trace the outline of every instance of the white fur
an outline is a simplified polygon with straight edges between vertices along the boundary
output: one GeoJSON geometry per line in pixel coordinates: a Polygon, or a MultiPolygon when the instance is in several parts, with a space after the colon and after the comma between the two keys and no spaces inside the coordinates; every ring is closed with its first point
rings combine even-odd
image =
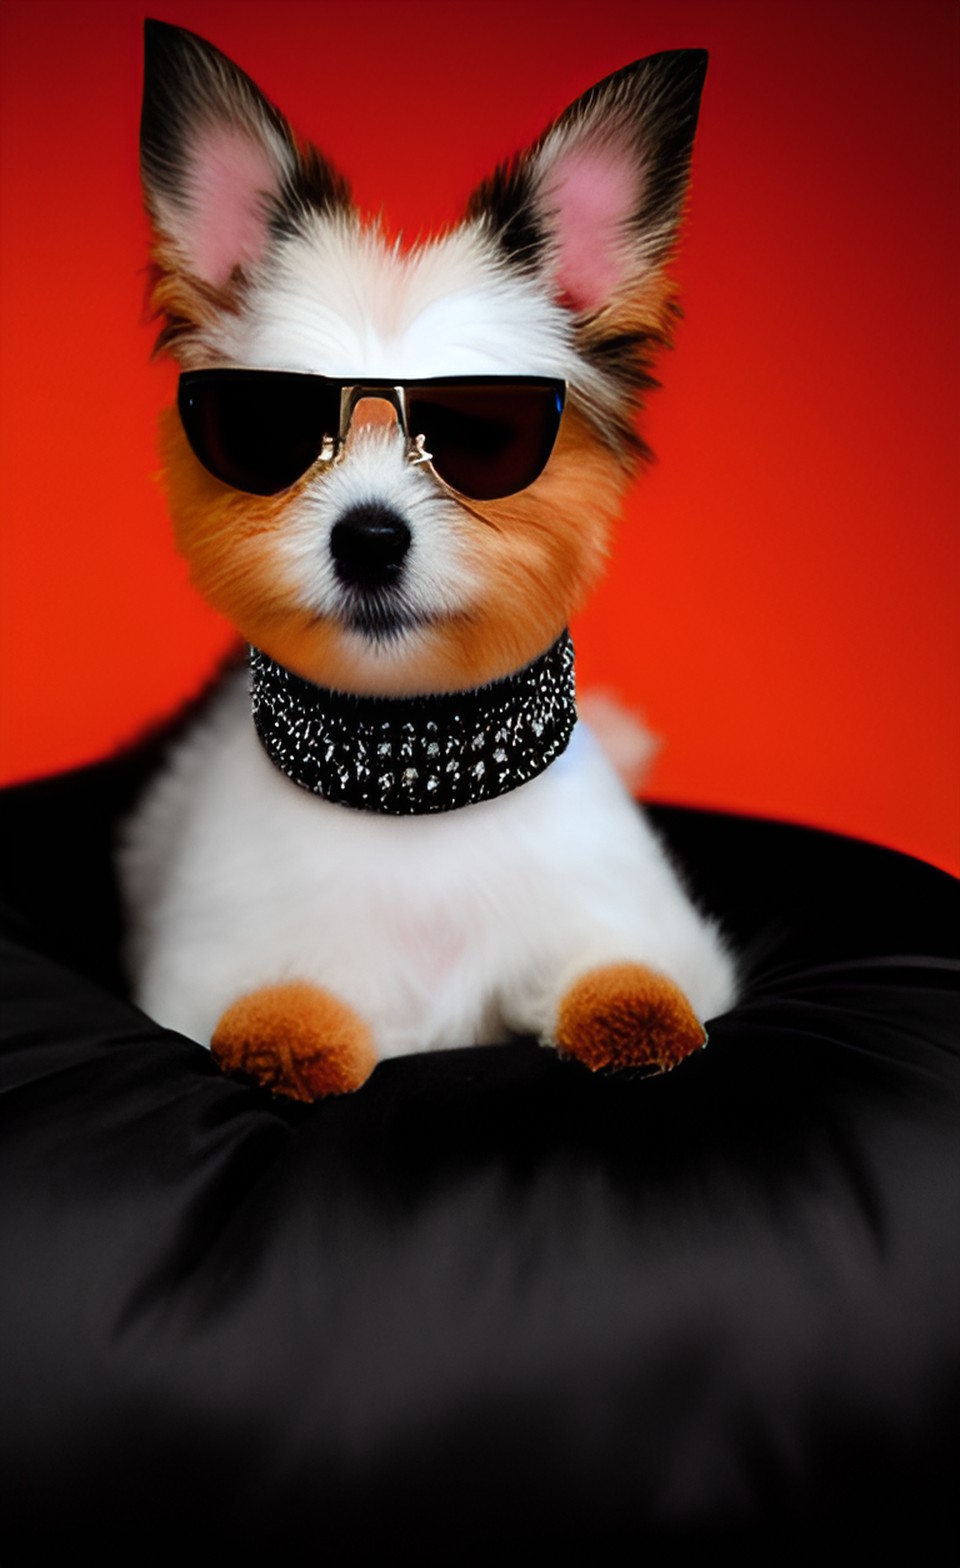
{"type": "Polygon", "coordinates": [[[609,382],[575,349],[570,313],[552,298],[544,279],[519,274],[500,259],[480,223],[469,224],[405,252],[387,242],[379,230],[350,218],[313,215],[306,230],[287,240],[262,268],[255,268],[242,313],[223,313],[189,339],[181,353],[185,369],[221,363],[256,368],[402,380],[447,375],[514,374],[565,378],[586,402],[601,407],[612,402],[609,382]]]}
{"type": "Polygon", "coordinates": [[[314,797],[282,777],[262,752],[251,721],[245,677],[237,677],[220,694],[213,711],[181,746],[130,826],[121,855],[121,874],[136,918],[129,957],[140,1004],[158,1021],[205,1044],[227,1005],[262,985],[287,979],[311,980],[346,1001],[371,1027],[380,1057],[448,1046],[497,1041],[516,1031],[552,1040],[558,1001],[578,976],[601,964],[633,960],[656,967],[681,986],[701,1020],[719,1014],[734,1000],[734,967],[715,928],[695,912],[642,815],[628,798],[585,727],[579,724],[568,751],[538,779],[497,800],[436,816],[396,818],[355,811],[314,797]]]}

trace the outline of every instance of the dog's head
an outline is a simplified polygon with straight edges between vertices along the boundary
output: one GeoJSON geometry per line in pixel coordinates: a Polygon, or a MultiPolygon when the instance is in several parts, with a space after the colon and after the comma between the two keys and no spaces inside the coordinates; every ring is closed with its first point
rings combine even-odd
{"type": "Polygon", "coordinates": [[[675,305],[665,269],[681,214],[706,58],[700,51],[674,51],[634,63],[584,94],[528,149],[476,190],[456,230],[404,252],[358,218],[345,181],[315,149],[298,145],[287,123],[251,80],[209,44],[178,28],[148,22],[141,169],[155,237],[155,306],[163,321],[160,343],[181,365],[180,409],[164,416],[164,456],[177,539],[200,591],[252,642],[309,679],[348,691],[389,694],[452,690],[492,680],[529,662],[558,635],[602,569],[610,524],[643,447],[632,424],[656,347],[669,340],[675,305]]]}

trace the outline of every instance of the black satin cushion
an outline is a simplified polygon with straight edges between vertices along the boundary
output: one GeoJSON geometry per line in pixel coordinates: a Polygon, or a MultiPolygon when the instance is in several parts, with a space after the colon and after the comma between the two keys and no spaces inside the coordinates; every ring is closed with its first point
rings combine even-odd
{"type": "Polygon", "coordinates": [[[503,1555],[649,1563],[934,1563],[951,1561],[960,1377],[960,1133],[955,883],[937,870],[874,846],[781,824],[662,807],[653,814],[706,906],[721,914],[746,963],[743,1001],[710,1028],[710,1047],[665,1078],[598,1077],[529,1043],[416,1056],[383,1064],[360,1093],[306,1109],[222,1078],[206,1052],[150,1022],[123,998],[110,835],[155,760],[150,748],[109,764],[8,792],[2,800],[6,896],[0,1166],[1,1527],[10,1561],[56,1546],[127,1563],[246,1548],[288,1562],[382,1561],[397,1554],[453,1564],[503,1555]]]}

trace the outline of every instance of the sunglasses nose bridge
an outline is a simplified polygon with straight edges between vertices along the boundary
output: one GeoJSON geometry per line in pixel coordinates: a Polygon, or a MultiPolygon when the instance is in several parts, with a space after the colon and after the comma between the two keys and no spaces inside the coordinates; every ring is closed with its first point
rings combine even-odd
{"type": "Polygon", "coordinates": [[[396,423],[402,433],[406,434],[406,414],[404,393],[401,387],[370,387],[358,385],[342,387],[341,397],[339,438],[341,443],[345,441],[353,429],[384,428],[396,423]]]}
{"type": "Polygon", "coordinates": [[[403,385],[373,386],[343,386],[341,394],[340,426],[336,458],[342,459],[348,439],[354,430],[373,429],[386,429],[394,425],[406,444],[408,460],[414,463],[428,462],[430,455],[423,450],[423,436],[411,438],[409,431],[407,393],[403,385]]]}

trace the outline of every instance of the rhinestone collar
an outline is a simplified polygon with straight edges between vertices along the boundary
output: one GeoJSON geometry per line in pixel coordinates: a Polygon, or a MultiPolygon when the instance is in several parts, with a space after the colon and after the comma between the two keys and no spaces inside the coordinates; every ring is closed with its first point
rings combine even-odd
{"type": "Polygon", "coordinates": [[[363,697],[323,688],[298,676],[255,648],[250,648],[253,716],[260,741],[274,765],[297,785],[329,800],[358,809],[397,815],[411,815],[453,810],[508,793],[542,773],[565,749],[576,721],[573,644],[566,630],[555,643],[528,666],[496,682],[462,692],[409,698],[363,697]]]}

